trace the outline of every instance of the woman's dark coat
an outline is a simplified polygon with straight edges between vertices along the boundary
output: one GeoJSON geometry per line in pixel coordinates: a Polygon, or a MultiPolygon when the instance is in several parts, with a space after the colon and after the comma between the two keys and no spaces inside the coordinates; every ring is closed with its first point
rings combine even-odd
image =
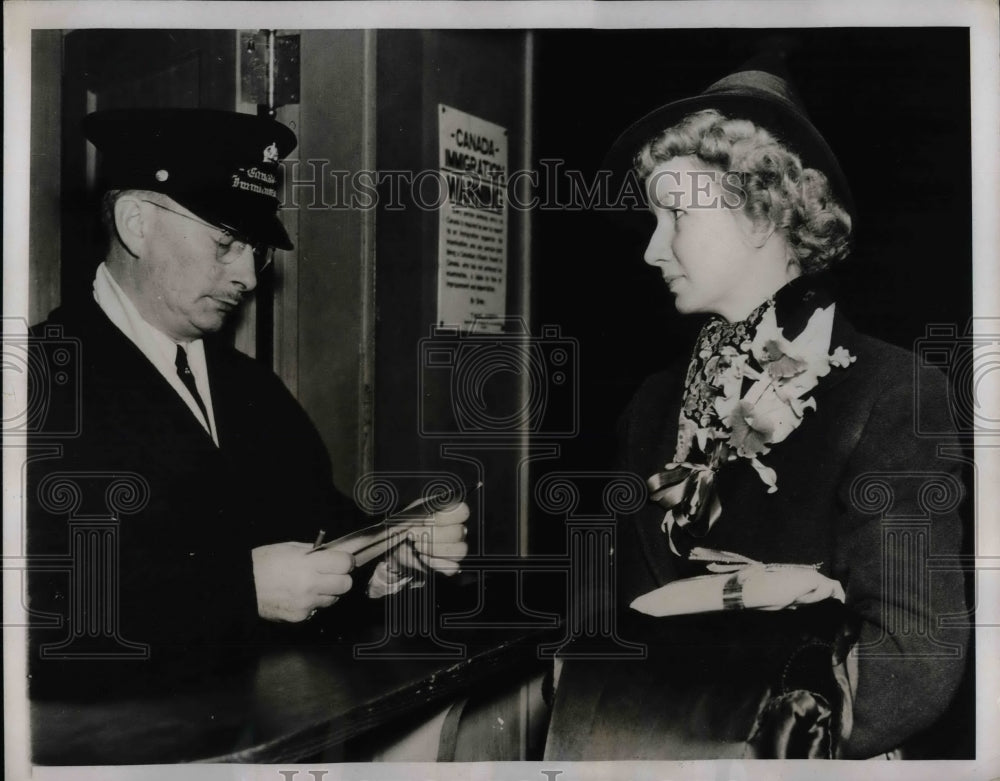
{"type": "MultiPolygon", "coordinates": [[[[739,553],[765,563],[818,564],[820,572],[843,583],[847,606],[829,604],[795,611],[724,613],[669,619],[642,618],[626,607],[634,598],[670,581],[706,572],[671,552],[663,529],[664,510],[651,502],[619,523],[615,565],[619,578],[618,619],[649,647],[647,662],[603,662],[586,674],[566,668],[578,683],[585,674],[604,693],[581,695],[590,702],[574,710],[580,732],[556,710],[556,727],[566,726],[561,748],[546,754],[551,758],[688,758],[741,755],[745,736],[753,728],[760,688],[748,680],[756,677],[770,687],[786,685],[802,648],[822,638],[832,646],[839,628],[851,630],[856,638],[856,692],[848,738],[839,749],[843,756],[866,757],[892,750],[934,722],[947,708],[964,671],[970,617],[965,604],[963,574],[955,568],[961,544],[962,458],[951,424],[945,376],[937,369],[917,371],[913,354],[856,332],[838,312],[829,348],[846,347],[857,360],[846,369],[833,368],[812,392],[818,409],[806,412],[801,425],[760,459],[776,471],[778,490],[771,495],[745,458],[723,466],[716,480],[723,514],[706,536],[689,542],[708,548],[739,553]]],[[[645,479],[673,461],[687,361],[649,378],[636,394],[621,421],[623,468],[645,479]]],[[[793,284],[791,295],[803,295],[793,284]]]]}

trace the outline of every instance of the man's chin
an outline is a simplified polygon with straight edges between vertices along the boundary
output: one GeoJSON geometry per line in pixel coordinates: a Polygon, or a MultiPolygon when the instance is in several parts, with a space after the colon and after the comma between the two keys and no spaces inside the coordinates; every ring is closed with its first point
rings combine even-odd
{"type": "Polygon", "coordinates": [[[211,312],[207,312],[196,320],[192,324],[201,337],[216,333],[221,330],[232,317],[232,312],[215,311],[211,312]]]}

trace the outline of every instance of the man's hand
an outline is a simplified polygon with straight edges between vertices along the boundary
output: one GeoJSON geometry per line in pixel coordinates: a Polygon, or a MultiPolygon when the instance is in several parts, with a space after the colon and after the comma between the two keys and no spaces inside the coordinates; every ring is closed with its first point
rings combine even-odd
{"type": "Polygon", "coordinates": [[[310,553],[311,545],[295,542],[286,542],[258,547],[252,550],[253,569],[259,615],[264,619],[274,621],[301,622],[311,617],[315,610],[334,604],[340,596],[350,590],[353,578],[348,574],[354,567],[354,560],[351,554],[333,549],[320,550],[310,553]]]}
{"type": "Polygon", "coordinates": [[[432,516],[433,524],[413,529],[409,532],[414,545],[403,545],[396,549],[395,555],[400,565],[420,571],[430,568],[447,575],[452,575],[459,571],[461,560],[467,555],[468,545],[465,541],[467,530],[465,523],[471,513],[468,506],[464,501],[437,511],[432,516]]]}

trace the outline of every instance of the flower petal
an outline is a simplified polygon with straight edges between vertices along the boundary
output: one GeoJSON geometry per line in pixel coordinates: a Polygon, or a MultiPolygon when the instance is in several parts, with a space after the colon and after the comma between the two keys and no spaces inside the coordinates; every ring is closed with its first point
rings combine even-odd
{"type": "Polygon", "coordinates": [[[842,346],[838,346],[829,357],[830,363],[832,365],[839,368],[846,368],[856,360],[856,356],[852,356],[847,349],[842,346]]]}
{"type": "Polygon", "coordinates": [[[775,470],[765,465],[756,458],[752,458],[751,464],[757,472],[761,479],[768,487],[768,493],[773,493],[777,491],[776,479],[777,477],[775,470]]]}

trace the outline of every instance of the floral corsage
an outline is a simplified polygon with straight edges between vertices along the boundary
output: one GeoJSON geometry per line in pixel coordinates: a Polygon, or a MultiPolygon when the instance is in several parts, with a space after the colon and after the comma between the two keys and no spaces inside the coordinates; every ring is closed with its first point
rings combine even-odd
{"type": "Polygon", "coordinates": [[[778,325],[773,304],[766,308],[753,336],[736,347],[723,345],[716,354],[699,356],[706,360],[704,372],[713,394],[713,414],[703,417],[700,425],[682,415],[682,436],[696,443],[706,458],[704,463],[692,463],[683,455],[647,480],[653,500],[667,510],[662,526],[677,554],[671,534],[676,524],[698,537],[705,535],[721,514],[721,506],[713,484],[717,470],[728,462],[746,458],[771,493],[777,491],[777,474],[761,460],[773,446],[782,442],[801,424],[806,410],[816,410],[816,400],[808,395],[833,368],[847,368],[855,359],[843,346],[830,351],[835,304],[815,310],[803,331],[793,340],[786,339],[778,325]]]}

